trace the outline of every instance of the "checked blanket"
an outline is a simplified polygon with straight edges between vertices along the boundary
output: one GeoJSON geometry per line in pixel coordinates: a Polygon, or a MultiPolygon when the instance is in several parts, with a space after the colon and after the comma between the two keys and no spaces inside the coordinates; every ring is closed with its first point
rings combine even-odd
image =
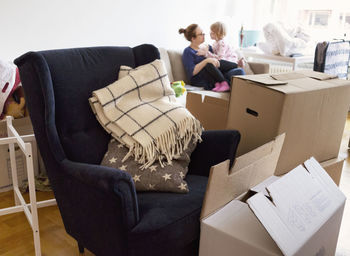
{"type": "MultiPolygon", "coordinates": [[[[128,71],[124,77],[111,84],[104,88],[94,91],[89,101],[97,119],[107,132],[120,142],[129,148],[129,151],[123,160],[125,160],[132,155],[139,164],[142,164],[141,168],[147,168],[158,160],[162,166],[172,163],[172,159],[179,157],[182,152],[187,148],[192,139],[195,143],[201,139],[202,127],[199,121],[192,116],[190,112],[179,103],[177,102],[173,91],[171,87],[164,64],[161,60],[156,60],[151,63],[141,66],[136,69],[128,71]]],[[[121,70],[126,67],[121,66],[121,70]]]]}

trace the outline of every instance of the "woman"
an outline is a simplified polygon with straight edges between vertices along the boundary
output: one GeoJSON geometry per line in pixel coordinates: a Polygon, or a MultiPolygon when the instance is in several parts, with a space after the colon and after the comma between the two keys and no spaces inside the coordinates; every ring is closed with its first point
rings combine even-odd
{"type": "Polygon", "coordinates": [[[193,86],[203,87],[207,90],[211,90],[216,87],[220,88],[215,91],[229,91],[231,87],[229,87],[231,76],[238,75],[243,75],[245,74],[243,70],[239,68],[227,70],[224,70],[224,74],[219,70],[220,66],[220,62],[214,58],[207,58],[198,55],[199,46],[204,42],[204,37],[205,35],[200,27],[196,24],[191,24],[185,29],[182,28],[178,30],[181,35],[183,32],[186,39],[191,42],[190,46],[186,47],[184,50],[182,57],[183,64],[188,78],[193,86]]]}

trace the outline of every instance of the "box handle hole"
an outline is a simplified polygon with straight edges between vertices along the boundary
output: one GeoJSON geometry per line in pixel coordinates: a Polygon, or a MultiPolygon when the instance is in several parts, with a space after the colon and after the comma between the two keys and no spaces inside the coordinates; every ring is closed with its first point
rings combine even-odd
{"type": "Polygon", "coordinates": [[[246,108],[246,112],[249,114],[254,115],[252,116],[258,117],[259,114],[257,114],[259,113],[249,108],[246,108]]]}

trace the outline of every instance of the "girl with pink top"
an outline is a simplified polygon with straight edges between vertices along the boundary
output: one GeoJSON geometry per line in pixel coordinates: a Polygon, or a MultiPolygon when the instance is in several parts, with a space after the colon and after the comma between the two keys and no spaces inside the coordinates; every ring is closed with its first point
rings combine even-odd
{"type": "MultiPolygon", "coordinates": [[[[234,52],[230,45],[226,43],[223,39],[226,35],[226,29],[225,25],[221,22],[216,22],[210,26],[210,31],[211,29],[210,35],[211,39],[215,40],[212,47],[212,52],[210,51],[208,45],[205,49],[201,48],[198,52],[198,55],[206,56],[204,57],[209,58],[214,58],[219,60],[220,64],[219,68],[222,72],[226,72],[228,70],[234,69],[239,67],[242,68],[244,64],[243,59],[238,59],[237,55],[234,52]]],[[[223,91],[228,89],[226,84],[221,84],[217,83],[213,91],[223,91]]]]}

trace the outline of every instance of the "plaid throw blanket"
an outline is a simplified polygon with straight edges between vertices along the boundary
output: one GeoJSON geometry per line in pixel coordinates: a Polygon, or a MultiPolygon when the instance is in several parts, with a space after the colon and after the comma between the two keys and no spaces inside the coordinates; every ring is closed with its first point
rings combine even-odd
{"type": "Polygon", "coordinates": [[[177,102],[169,81],[163,62],[160,59],[134,70],[127,73],[129,74],[106,87],[93,92],[93,96],[89,100],[91,106],[98,120],[103,127],[108,132],[117,140],[128,147],[129,151],[123,160],[125,161],[132,154],[138,163],[142,164],[141,168],[147,168],[158,160],[163,167],[166,164],[171,164],[173,158],[177,158],[188,146],[192,139],[196,142],[201,139],[202,128],[198,120],[193,117],[181,104],[177,102]]]}

